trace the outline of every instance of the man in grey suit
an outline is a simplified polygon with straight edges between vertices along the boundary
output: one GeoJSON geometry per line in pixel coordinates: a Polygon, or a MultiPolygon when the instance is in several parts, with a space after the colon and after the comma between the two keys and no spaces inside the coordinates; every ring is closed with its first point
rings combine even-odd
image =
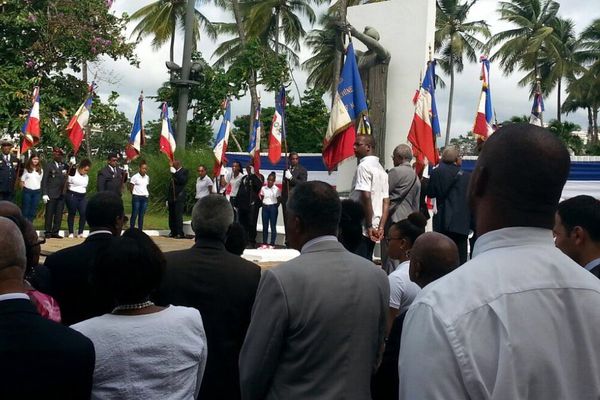
{"type": "Polygon", "coordinates": [[[290,246],[301,251],[300,256],[275,268],[263,271],[254,305],[250,324],[240,356],[240,380],[243,400],[265,399],[370,399],[370,377],[378,364],[383,347],[389,298],[389,285],[385,273],[371,262],[347,251],[337,240],[335,236],[341,212],[341,205],[337,192],[325,182],[312,181],[297,185],[288,202],[287,234],[290,246]]]}
{"type": "MultiPolygon", "coordinates": [[[[384,229],[386,234],[391,225],[407,218],[412,212],[419,211],[419,206],[421,187],[420,182],[410,163],[413,157],[411,148],[405,144],[400,144],[394,150],[392,156],[394,167],[388,171],[389,195],[389,215],[384,229]]],[[[394,271],[396,265],[392,260],[387,257],[387,242],[383,239],[380,244],[381,245],[382,263],[384,269],[388,274],[394,271]]]]}

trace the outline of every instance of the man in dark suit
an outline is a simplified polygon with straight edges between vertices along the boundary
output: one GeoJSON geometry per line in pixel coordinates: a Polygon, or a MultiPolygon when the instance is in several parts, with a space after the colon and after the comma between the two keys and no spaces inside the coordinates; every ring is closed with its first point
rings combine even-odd
{"type": "Polygon", "coordinates": [[[41,185],[42,199],[46,205],[45,210],[45,238],[63,238],[58,233],[60,229],[64,207],[64,195],[66,188],[68,166],[63,161],[64,151],[58,147],[54,147],[52,154],[53,160],[45,164],[41,185]]]}
{"type": "Polygon", "coordinates": [[[200,310],[207,338],[209,352],[199,398],[231,400],[240,399],[238,357],[250,319],[250,315],[260,277],[260,268],[254,264],[228,252],[224,244],[228,229],[233,221],[233,208],[224,196],[212,194],[199,200],[194,207],[192,215],[192,224],[196,237],[196,244],[191,249],[165,253],[167,264],[166,272],[156,298],[157,305],[169,304],[192,307],[200,310]]]}
{"type": "Polygon", "coordinates": [[[122,195],[123,186],[126,179],[126,172],[118,166],[118,156],[114,153],[109,153],[107,161],[107,165],[98,172],[97,179],[97,192],[106,191],[110,191],[115,193],[120,196],[122,195]]]}
{"type": "Polygon", "coordinates": [[[111,237],[120,235],[125,219],[122,199],[113,192],[104,191],[94,195],[87,204],[86,215],[91,232],[84,242],[78,245],[63,249],[47,257],[44,264],[51,280],[45,284],[49,287],[46,291],[58,301],[61,311],[63,324],[70,325],[111,311],[113,306],[112,300],[104,294],[97,291],[95,287],[90,283],[90,276],[95,257],[99,252],[106,251],[111,237]]]}
{"type": "Polygon", "coordinates": [[[169,236],[181,239],[185,238],[183,230],[183,215],[186,199],[186,192],[185,188],[188,180],[188,170],[183,167],[182,163],[178,160],[174,160],[170,165],[171,179],[168,190],[168,202],[169,224],[170,232],[169,236]]]}
{"type": "Polygon", "coordinates": [[[15,183],[19,168],[19,161],[11,152],[13,144],[9,137],[3,137],[0,140],[1,152],[0,157],[0,200],[14,201],[15,187],[15,183]]]}
{"type": "Polygon", "coordinates": [[[289,167],[285,170],[283,175],[281,199],[282,203],[282,210],[285,226],[286,216],[286,204],[290,193],[296,185],[302,182],[306,182],[308,174],[306,168],[299,163],[299,156],[297,152],[289,152],[289,167]]]}
{"type": "Polygon", "coordinates": [[[26,294],[23,282],[26,265],[26,255],[25,246],[21,232],[15,223],[6,218],[0,217],[0,293],[0,381],[0,399],[90,399],[95,359],[93,343],[79,333],[41,317],[26,294]]]}
{"type": "Polygon", "coordinates": [[[564,253],[587,270],[600,279],[600,200],[588,195],[581,195],[569,199],[559,203],[555,217],[555,224],[553,229],[555,240],[555,245],[564,253]]]}
{"type": "Polygon", "coordinates": [[[329,400],[339,399],[355,400],[370,399],[370,379],[378,364],[383,347],[387,320],[389,297],[389,284],[386,274],[371,262],[346,250],[337,240],[336,233],[341,213],[341,204],[337,192],[325,182],[311,181],[297,186],[291,195],[288,204],[288,239],[291,247],[301,251],[300,256],[279,266],[263,272],[252,313],[252,317],[240,356],[240,380],[243,400],[272,399],[311,399],[329,400]]]}
{"type": "Polygon", "coordinates": [[[249,245],[255,248],[256,246],[257,224],[259,212],[261,205],[259,193],[264,183],[264,176],[254,170],[249,164],[246,168],[247,174],[243,176],[238,191],[236,199],[236,205],[238,212],[239,223],[244,227],[248,238],[249,245]]]}
{"type": "Polygon", "coordinates": [[[435,198],[437,211],[433,219],[433,230],[449,237],[455,242],[459,250],[461,265],[467,261],[468,253],[468,236],[471,224],[471,217],[467,199],[467,195],[470,173],[461,170],[458,150],[454,147],[446,147],[442,154],[442,162],[431,173],[426,194],[431,198],[435,198]]]}

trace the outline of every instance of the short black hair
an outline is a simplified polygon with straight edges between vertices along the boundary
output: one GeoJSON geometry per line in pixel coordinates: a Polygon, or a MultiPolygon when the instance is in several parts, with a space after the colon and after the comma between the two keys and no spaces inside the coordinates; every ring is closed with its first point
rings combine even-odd
{"type": "Polygon", "coordinates": [[[225,247],[228,252],[241,256],[243,253],[248,243],[248,236],[244,227],[238,222],[233,222],[230,226],[228,230],[227,235],[225,242],[225,247]]]}
{"type": "Polygon", "coordinates": [[[396,229],[404,238],[409,240],[412,246],[417,238],[424,233],[427,224],[427,220],[425,216],[420,212],[413,212],[404,219],[393,224],[389,229],[396,229]]]}
{"type": "Polygon", "coordinates": [[[114,227],[116,218],[124,216],[124,208],[122,200],[116,193],[109,191],[102,191],[95,194],[89,201],[86,208],[86,218],[90,228],[97,228],[101,227],[108,228],[114,227]]]}
{"type": "Polygon", "coordinates": [[[110,153],[108,153],[107,160],[110,160],[112,158],[118,158],[116,153],[112,152],[110,153]]]}
{"type": "Polygon", "coordinates": [[[92,270],[92,281],[99,291],[107,294],[118,304],[133,304],[145,301],[158,289],[166,267],[166,261],[163,253],[147,234],[137,228],[130,228],[124,232],[123,236],[111,238],[111,242],[109,246],[110,251],[101,252],[96,258],[92,270]]]}
{"type": "Polygon", "coordinates": [[[88,159],[82,159],[79,164],[79,168],[91,167],[92,164],[90,160],[88,159]]]}
{"type": "Polygon", "coordinates": [[[287,208],[302,221],[307,230],[315,233],[331,235],[336,234],[341,214],[341,203],[338,194],[332,186],[322,181],[311,181],[298,184],[293,190],[287,204],[287,208]]]}
{"type": "Polygon", "coordinates": [[[593,242],[600,242],[600,200],[588,195],[579,195],[559,203],[557,211],[562,223],[568,232],[572,231],[574,227],[581,226],[589,235],[593,242]]]}
{"type": "Polygon", "coordinates": [[[353,252],[357,249],[361,242],[363,236],[362,233],[362,226],[364,218],[364,212],[362,206],[358,203],[349,199],[345,199],[341,201],[341,216],[339,224],[338,239],[340,242],[348,251],[353,252]]]}

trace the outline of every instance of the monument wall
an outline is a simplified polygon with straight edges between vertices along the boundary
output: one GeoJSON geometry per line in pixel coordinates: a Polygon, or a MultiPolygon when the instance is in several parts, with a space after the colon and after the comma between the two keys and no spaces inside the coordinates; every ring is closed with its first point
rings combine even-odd
{"type": "MultiPolygon", "coordinates": [[[[391,0],[383,2],[349,7],[347,20],[357,29],[362,32],[365,26],[373,26],[381,35],[380,43],[392,54],[388,72],[385,157],[381,161],[386,169],[393,167],[391,156],[393,148],[399,144],[407,142],[407,137],[414,112],[412,101],[415,91],[418,87],[420,75],[424,73],[429,54],[429,45],[433,52],[435,25],[435,0],[391,0]]],[[[353,157],[340,165],[337,186],[339,192],[350,191],[352,178],[356,168],[356,161],[353,157]]],[[[365,51],[367,49],[357,40],[353,40],[356,49],[365,51]]]]}

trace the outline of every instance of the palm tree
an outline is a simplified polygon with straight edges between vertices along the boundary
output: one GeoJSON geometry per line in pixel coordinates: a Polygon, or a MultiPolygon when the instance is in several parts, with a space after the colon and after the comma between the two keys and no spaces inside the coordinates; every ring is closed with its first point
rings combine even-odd
{"type": "MultiPolygon", "coordinates": [[[[132,36],[136,34],[138,40],[147,36],[152,36],[152,46],[155,50],[163,46],[165,43],[170,42],[170,61],[174,62],[174,49],[176,33],[177,28],[184,29],[186,0],[158,0],[139,9],[131,15],[131,20],[140,20],[132,32],[132,36]]],[[[202,27],[211,38],[216,38],[217,34],[215,27],[201,12],[196,9],[195,12],[198,23],[194,26],[194,45],[200,40],[200,28],[202,27]]]]}
{"type": "Polygon", "coordinates": [[[464,56],[471,62],[477,62],[477,55],[476,50],[484,49],[484,43],[475,35],[481,35],[488,39],[491,35],[487,24],[484,20],[472,21],[466,21],[471,8],[478,0],[462,3],[458,0],[437,0],[435,43],[435,50],[441,57],[439,64],[443,71],[450,75],[450,89],[448,115],[446,129],[445,146],[449,144],[451,128],[452,112],[454,90],[455,72],[462,72],[464,65],[464,56]]]}
{"type": "Polygon", "coordinates": [[[592,67],[578,79],[571,81],[567,88],[568,95],[562,106],[562,111],[568,114],[576,111],[580,109],[586,109],[588,118],[588,136],[591,143],[598,143],[599,137],[598,115],[600,111],[600,71],[592,67]]]}

